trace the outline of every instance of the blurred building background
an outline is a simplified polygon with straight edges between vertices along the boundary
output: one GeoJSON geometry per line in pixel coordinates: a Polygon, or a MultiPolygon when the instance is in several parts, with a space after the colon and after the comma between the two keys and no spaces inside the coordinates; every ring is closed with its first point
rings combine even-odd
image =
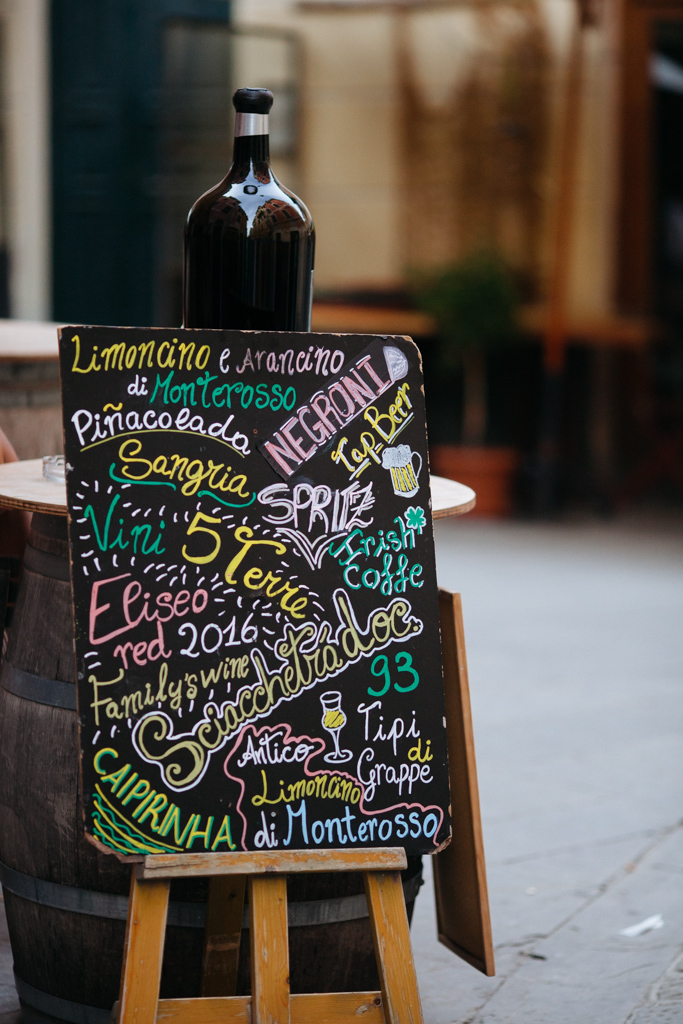
{"type": "Polygon", "coordinates": [[[545,507],[587,503],[598,509],[653,494],[678,502],[683,486],[683,149],[683,1],[579,0],[69,0],[0,0],[0,315],[30,320],[168,326],[180,324],[182,223],[193,200],[222,177],[230,163],[233,89],[253,83],[273,89],[272,150],[276,173],[307,202],[315,218],[317,234],[315,329],[412,333],[424,352],[432,442],[461,449],[468,388],[463,370],[444,371],[435,320],[415,307],[414,276],[459,262],[478,251],[495,252],[507,264],[520,300],[521,333],[482,356],[486,399],[479,448],[507,451],[507,495],[498,509],[540,507],[538,488],[553,491],[545,507]]]}

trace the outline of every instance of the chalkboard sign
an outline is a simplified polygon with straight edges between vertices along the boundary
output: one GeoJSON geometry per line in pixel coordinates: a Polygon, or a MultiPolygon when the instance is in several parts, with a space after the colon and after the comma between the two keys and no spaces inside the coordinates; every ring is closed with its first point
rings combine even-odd
{"type": "Polygon", "coordinates": [[[402,846],[410,853],[434,852],[450,835],[446,737],[421,364],[418,350],[408,338],[215,331],[68,327],[60,331],[69,526],[75,621],[82,780],[86,833],[101,846],[124,855],[159,852],[402,846]]]}

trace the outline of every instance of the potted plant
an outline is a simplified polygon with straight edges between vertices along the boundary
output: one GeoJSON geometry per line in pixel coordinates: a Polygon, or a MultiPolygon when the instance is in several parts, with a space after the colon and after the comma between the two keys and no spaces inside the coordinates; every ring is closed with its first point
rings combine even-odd
{"type": "Polygon", "coordinates": [[[477,492],[477,512],[486,515],[506,515],[511,513],[513,483],[520,456],[513,448],[486,446],[486,433],[488,413],[486,356],[490,350],[519,340],[518,317],[519,300],[512,276],[500,256],[489,250],[477,250],[457,262],[431,272],[420,274],[414,285],[415,300],[420,309],[431,315],[436,325],[438,370],[455,381],[456,372],[461,369],[463,382],[463,412],[460,444],[436,444],[429,449],[433,473],[455,479],[470,486],[477,492]]]}

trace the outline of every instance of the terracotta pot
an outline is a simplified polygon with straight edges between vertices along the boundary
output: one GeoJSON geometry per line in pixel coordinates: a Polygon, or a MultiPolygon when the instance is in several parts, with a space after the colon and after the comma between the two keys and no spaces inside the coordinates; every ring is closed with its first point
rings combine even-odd
{"type": "Polygon", "coordinates": [[[511,515],[513,508],[513,496],[514,478],[520,462],[520,455],[515,449],[503,447],[467,446],[441,444],[430,447],[430,469],[434,474],[458,481],[472,488],[476,494],[476,505],[470,515],[505,517],[511,515]]]}

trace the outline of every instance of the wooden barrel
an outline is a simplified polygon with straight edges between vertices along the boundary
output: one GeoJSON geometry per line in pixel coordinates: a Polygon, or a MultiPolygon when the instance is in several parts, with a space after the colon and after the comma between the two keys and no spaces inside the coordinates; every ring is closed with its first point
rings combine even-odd
{"type": "MultiPolygon", "coordinates": [[[[21,1002],[43,1013],[76,1024],[108,1024],[112,1005],[118,998],[130,872],[115,856],[101,853],[85,839],[78,781],[78,740],[71,594],[65,518],[35,513],[5,659],[0,670],[0,871],[13,956],[16,986],[21,1002]]],[[[377,989],[378,983],[361,875],[315,875],[288,879],[292,992],[377,989]]],[[[207,882],[201,880],[172,883],[161,993],[166,998],[199,996],[207,882]]],[[[421,858],[412,858],[403,883],[410,914],[421,880],[421,858]]],[[[249,933],[242,931],[238,991],[249,992],[249,933]]]]}

